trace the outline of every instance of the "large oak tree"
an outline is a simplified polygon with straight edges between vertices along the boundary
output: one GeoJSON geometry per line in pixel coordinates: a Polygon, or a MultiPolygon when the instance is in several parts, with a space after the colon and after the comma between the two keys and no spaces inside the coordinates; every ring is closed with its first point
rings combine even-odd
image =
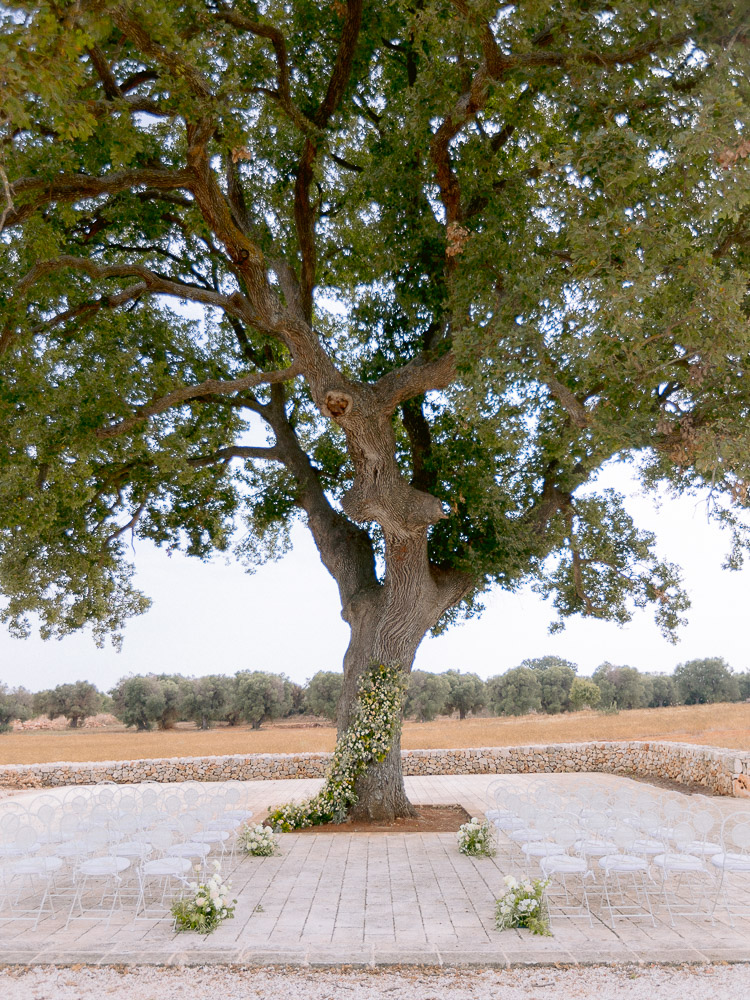
{"type": "MultiPolygon", "coordinates": [[[[741,561],[741,508],[748,506],[748,281],[750,240],[748,10],[744,0],[614,1],[538,0],[500,7],[484,0],[183,0],[8,0],[1,13],[0,580],[6,623],[21,636],[35,614],[45,636],[91,626],[99,640],[148,606],[131,585],[130,534],[201,557],[229,547],[251,562],[283,553],[293,518],[302,517],[339,589],[343,616],[351,627],[338,725],[348,724],[360,672],[373,660],[409,667],[423,635],[477,609],[483,591],[533,581],[561,612],[627,621],[635,606],[653,605],[662,628],[673,631],[686,604],[675,568],[661,562],[614,492],[597,490],[592,477],[609,460],[633,458],[646,479],[686,491],[709,487],[712,512],[736,530],[731,562],[741,561]]],[[[407,813],[397,740],[389,756],[358,780],[358,812],[375,816],[407,813]]],[[[279,620],[294,621],[294,607],[279,607],[279,620]]]]}

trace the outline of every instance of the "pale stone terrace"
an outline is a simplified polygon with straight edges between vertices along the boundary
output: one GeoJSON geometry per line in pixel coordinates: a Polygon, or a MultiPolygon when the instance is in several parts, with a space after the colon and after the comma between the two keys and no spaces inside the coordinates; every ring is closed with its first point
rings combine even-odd
{"type": "MultiPolygon", "coordinates": [[[[34,931],[29,920],[0,921],[0,963],[94,963],[185,964],[226,963],[350,964],[503,965],[518,963],[560,963],[750,961],[750,919],[737,917],[733,928],[720,910],[715,923],[701,918],[678,917],[672,928],[663,909],[656,910],[657,926],[638,918],[618,920],[615,931],[595,915],[592,927],[585,918],[553,919],[553,937],[535,937],[524,931],[497,931],[494,926],[494,901],[503,889],[503,874],[523,872],[503,851],[494,859],[474,859],[459,855],[454,834],[307,833],[281,835],[281,855],[268,858],[241,857],[224,863],[238,901],[236,915],[208,937],[174,933],[170,919],[134,921],[127,908],[110,919],[73,919],[65,930],[66,913],[44,917],[34,931]]],[[[408,777],[408,796],[417,804],[461,803],[470,814],[481,814],[487,806],[486,789],[496,776],[408,777]]],[[[312,780],[244,782],[247,805],[260,817],[268,807],[313,793],[321,782],[312,780]]],[[[549,782],[550,790],[564,793],[576,775],[503,776],[509,791],[522,789],[529,780],[549,782]]],[[[604,789],[632,787],[630,779],[593,774],[590,778],[604,789]]],[[[726,812],[748,808],[747,801],[713,799],[726,812]]]]}

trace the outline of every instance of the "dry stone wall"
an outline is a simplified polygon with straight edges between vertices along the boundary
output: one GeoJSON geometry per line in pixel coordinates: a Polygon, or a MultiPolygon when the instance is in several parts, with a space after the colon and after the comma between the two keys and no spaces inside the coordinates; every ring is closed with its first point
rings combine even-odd
{"type": "MultiPolygon", "coordinates": [[[[492,774],[584,772],[599,772],[669,780],[688,786],[700,786],[716,794],[750,796],[750,753],[681,743],[632,741],[478,748],[402,751],[403,768],[406,775],[492,774]]],[[[323,777],[331,757],[330,753],[302,753],[298,754],[263,754],[80,763],[55,763],[0,766],[0,787],[18,789],[90,784],[108,781],[117,783],[246,780],[323,777]]]]}

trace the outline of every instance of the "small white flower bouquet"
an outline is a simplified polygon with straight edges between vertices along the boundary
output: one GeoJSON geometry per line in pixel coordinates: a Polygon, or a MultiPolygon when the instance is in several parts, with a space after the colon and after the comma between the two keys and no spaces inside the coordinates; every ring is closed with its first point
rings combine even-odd
{"type": "Polygon", "coordinates": [[[535,934],[550,935],[549,916],[544,891],[549,884],[549,879],[532,880],[528,879],[520,881],[510,874],[504,877],[506,891],[496,902],[496,927],[501,930],[513,928],[527,928],[535,934]]]}
{"type": "Polygon", "coordinates": [[[243,853],[254,856],[272,856],[278,852],[278,839],[272,827],[261,824],[245,826],[238,834],[238,843],[243,853]]]}
{"type": "Polygon", "coordinates": [[[476,857],[490,857],[495,854],[494,837],[494,831],[491,825],[485,821],[481,821],[476,817],[472,817],[469,823],[462,824],[457,833],[457,840],[460,853],[476,857]]]}
{"type": "Polygon", "coordinates": [[[222,921],[233,917],[237,900],[228,900],[230,883],[222,881],[220,874],[220,863],[217,859],[214,863],[214,872],[205,882],[188,884],[191,895],[183,896],[172,904],[171,911],[174,921],[175,930],[180,931],[192,930],[204,934],[212,932],[222,921]]]}

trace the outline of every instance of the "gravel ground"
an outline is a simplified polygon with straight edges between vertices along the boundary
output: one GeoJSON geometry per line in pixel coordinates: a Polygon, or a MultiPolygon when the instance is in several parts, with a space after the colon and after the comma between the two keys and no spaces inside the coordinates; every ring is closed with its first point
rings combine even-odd
{"type": "Polygon", "coordinates": [[[535,967],[504,970],[414,968],[386,969],[307,969],[276,967],[257,968],[205,966],[201,968],[48,966],[30,967],[0,966],[0,996],[5,1000],[83,1000],[110,997],[132,1000],[197,1000],[216,994],[224,1000],[251,1000],[281,995],[287,1000],[453,1000],[655,1000],[750,1000],[750,965],[707,965],[699,966],[634,966],[563,968],[535,967]]]}

